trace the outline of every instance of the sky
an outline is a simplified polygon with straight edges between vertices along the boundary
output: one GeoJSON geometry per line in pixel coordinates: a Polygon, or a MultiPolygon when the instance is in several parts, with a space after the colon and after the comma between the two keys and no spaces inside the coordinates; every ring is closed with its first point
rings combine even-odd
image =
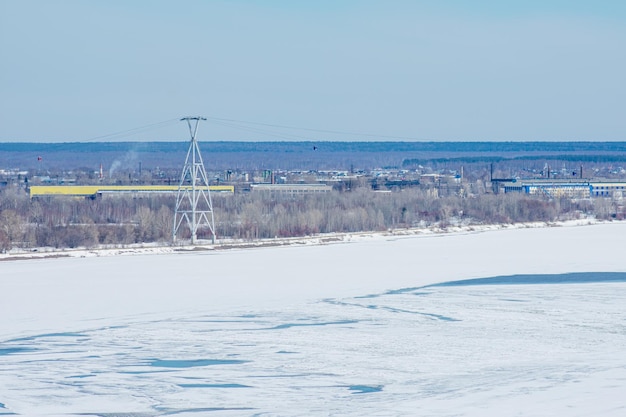
{"type": "Polygon", "coordinates": [[[285,0],[245,1],[156,1],[0,0],[0,142],[57,142],[187,140],[190,134],[180,117],[205,116],[198,132],[198,140],[303,140],[514,141],[626,141],[625,99],[626,87],[626,1],[529,0],[525,1],[388,1],[326,0],[299,2],[285,0]]]}

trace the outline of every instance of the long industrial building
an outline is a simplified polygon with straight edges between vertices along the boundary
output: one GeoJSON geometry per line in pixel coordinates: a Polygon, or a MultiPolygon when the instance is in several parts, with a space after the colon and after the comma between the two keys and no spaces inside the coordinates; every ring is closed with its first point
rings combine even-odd
{"type": "MultiPolygon", "coordinates": [[[[122,194],[133,194],[137,195],[158,193],[171,194],[178,192],[180,186],[168,185],[72,185],[68,186],[61,185],[57,186],[30,186],[29,191],[30,197],[59,196],[68,196],[92,198],[97,198],[107,194],[109,195],[122,194]]],[[[217,185],[215,186],[209,186],[209,191],[213,193],[221,193],[234,194],[234,186],[230,185],[217,185]]],[[[191,186],[183,186],[186,188],[191,189],[191,186]]]]}
{"type": "Polygon", "coordinates": [[[274,195],[290,195],[292,196],[305,194],[328,193],[332,191],[332,186],[324,184],[269,184],[264,183],[260,184],[251,184],[250,187],[252,192],[265,192],[274,195]]]}
{"type": "Polygon", "coordinates": [[[541,194],[551,197],[583,198],[598,197],[621,199],[626,197],[626,182],[620,181],[585,181],[534,179],[521,179],[517,180],[510,180],[499,182],[499,186],[502,191],[506,193],[517,192],[536,195],[541,194]]]}

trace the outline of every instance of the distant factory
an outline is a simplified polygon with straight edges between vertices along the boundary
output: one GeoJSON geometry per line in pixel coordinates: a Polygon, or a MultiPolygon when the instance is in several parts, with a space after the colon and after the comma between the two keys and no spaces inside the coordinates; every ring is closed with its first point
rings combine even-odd
{"type": "Polygon", "coordinates": [[[522,193],[534,195],[543,195],[556,198],[585,198],[598,197],[620,199],[626,198],[626,181],[595,180],[591,181],[548,179],[509,179],[503,180],[492,181],[494,192],[515,193],[522,193]]]}
{"type": "Polygon", "coordinates": [[[332,191],[333,187],[329,185],[321,184],[251,184],[250,188],[252,192],[263,192],[275,195],[275,194],[282,195],[300,195],[305,194],[328,193],[332,191]]]}

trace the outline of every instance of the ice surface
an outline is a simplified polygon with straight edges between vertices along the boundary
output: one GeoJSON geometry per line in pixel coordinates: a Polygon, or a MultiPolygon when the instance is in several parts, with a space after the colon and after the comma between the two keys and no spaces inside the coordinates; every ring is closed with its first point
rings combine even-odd
{"type": "Polygon", "coordinates": [[[0,263],[0,414],[135,416],[162,415],[281,415],[578,416],[626,416],[626,258],[626,223],[579,227],[511,230],[474,234],[396,238],[373,237],[346,244],[125,257],[53,259],[0,263]],[[466,285],[431,285],[474,278],[495,278],[466,285]]]}

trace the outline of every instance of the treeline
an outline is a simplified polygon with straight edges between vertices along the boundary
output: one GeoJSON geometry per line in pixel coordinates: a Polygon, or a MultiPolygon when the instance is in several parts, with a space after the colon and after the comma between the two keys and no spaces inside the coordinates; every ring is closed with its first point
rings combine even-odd
{"type": "MultiPolygon", "coordinates": [[[[485,195],[478,197],[464,198],[457,196],[440,197],[428,190],[411,189],[390,193],[377,193],[364,186],[349,192],[336,192],[297,197],[273,197],[259,193],[246,193],[227,196],[213,195],[213,202],[218,238],[253,240],[266,238],[304,236],[321,233],[371,231],[435,225],[446,227],[452,224],[485,224],[542,221],[553,221],[592,214],[599,218],[615,218],[618,212],[617,203],[602,199],[575,202],[521,194],[485,195]]],[[[30,248],[41,247],[69,248],[171,241],[175,197],[155,196],[136,198],[129,196],[110,196],[95,200],[60,197],[31,200],[25,193],[9,189],[0,194],[0,251],[6,251],[14,247],[30,248]]],[[[211,238],[205,230],[198,238],[211,238]]]]}
{"type": "Polygon", "coordinates": [[[124,245],[147,242],[164,242],[171,239],[173,216],[173,198],[155,196],[137,199],[127,196],[113,197],[95,200],[60,197],[37,199],[30,200],[25,193],[9,190],[0,195],[0,251],[5,251],[14,247],[50,247],[61,248],[94,247],[100,245],[124,245]]]}
{"type": "MultiPolygon", "coordinates": [[[[569,152],[582,153],[597,152],[610,154],[626,152],[626,142],[579,142],[575,141],[557,142],[534,142],[530,141],[510,142],[449,142],[393,141],[326,141],[321,139],[305,141],[231,141],[209,140],[202,142],[202,149],[210,153],[266,153],[270,152],[291,153],[307,150],[316,145],[334,152],[428,152],[452,154],[485,152],[490,153],[558,153],[569,152]]],[[[56,143],[26,142],[0,142],[0,152],[27,152],[31,154],[62,152],[95,154],[102,152],[117,152],[123,154],[128,152],[167,153],[184,153],[189,146],[186,140],[177,140],[169,142],[69,142],[56,143]]]]}
{"type": "Polygon", "coordinates": [[[595,164],[607,163],[626,162],[626,154],[575,155],[561,154],[542,154],[534,155],[512,156],[513,157],[488,155],[484,156],[476,155],[452,157],[430,158],[420,158],[404,159],[402,162],[402,168],[414,168],[421,165],[437,166],[441,164],[474,164],[501,163],[506,162],[508,166],[512,166],[512,163],[519,162],[533,162],[543,164],[547,162],[569,162],[578,164],[583,163],[597,163],[595,164]]]}
{"type": "MultiPolygon", "coordinates": [[[[367,170],[382,167],[411,168],[418,165],[437,164],[480,164],[509,161],[530,162],[556,161],[578,163],[610,163],[625,162],[626,142],[404,142],[386,142],[326,141],[320,140],[297,142],[241,142],[202,140],[200,146],[205,162],[212,170],[219,171],[231,169],[294,169],[309,170],[338,169],[347,170],[353,168],[367,170]]],[[[50,171],[62,170],[75,163],[78,154],[82,165],[96,172],[102,163],[107,171],[114,166],[128,173],[139,171],[139,163],[146,169],[161,169],[176,168],[178,172],[188,150],[188,142],[184,140],[169,142],[128,142],[0,143],[0,167],[16,166],[31,170],[39,175],[48,175],[50,171]]]]}

